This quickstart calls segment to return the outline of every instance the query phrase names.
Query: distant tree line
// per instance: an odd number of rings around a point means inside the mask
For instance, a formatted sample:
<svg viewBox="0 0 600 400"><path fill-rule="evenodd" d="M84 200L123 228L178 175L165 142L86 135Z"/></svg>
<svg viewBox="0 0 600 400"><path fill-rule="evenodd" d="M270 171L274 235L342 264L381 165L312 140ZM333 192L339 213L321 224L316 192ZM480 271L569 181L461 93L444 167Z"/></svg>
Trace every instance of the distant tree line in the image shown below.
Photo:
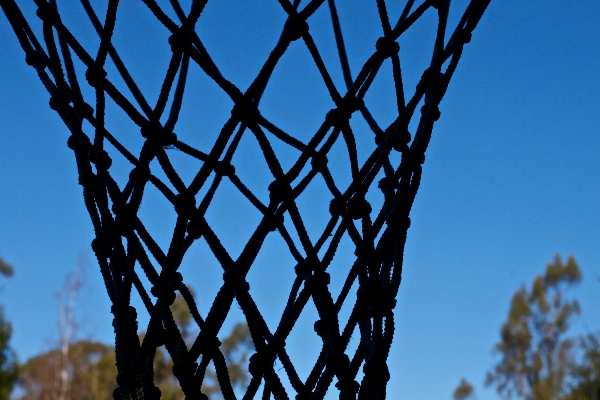
<svg viewBox="0 0 600 400"><path fill-rule="evenodd" d="M61 381L60 373L65 367L61 348L54 349L31 358L21 366L16 399L21 400L107 400L112 399L112 393L116 386L115 381L117 372L114 346L87 340L79 340L69 345L67 372L68 370L68 383L66 387ZM222 342L221 348L228 365L228 370L233 387L245 389L249 380L247 365L249 353L254 348L246 323L237 323L231 332ZM161 400L184 400L185 396L172 372L173 363L162 346L158 348L154 363L155 384L161 390ZM194 338L191 326L192 319L184 299L179 293L171 309L175 320L189 346ZM214 369L208 368L202 390L211 399L220 399L220 390Z"/></svg>
<svg viewBox="0 0 600 400"><path fill-rule="evenodd" d="M0 400L110 400L116 385L117 370L114 346L91 340L73 340L75 325L74 316L75 296L83 284L77 271L68 275L63 288L58 294L60 321L60 339L58 345L50 350L30 358L22 365L18 364L15 352L10 348L9 343L12 332L11 324L5 319L3 308L0 304ZM229 375L234 389L245 389L249 380L247 369L248 358L253 346L247 325L243 323L237 323L226 338L222 339L221 350L227 363ZM158 348L154 362L155 384L161 391L161 400L184 400L185 396L172 372L173 363L163 347ZM185 301L179 293L171 308L175 320L186 342L190 345L194 338L192 324L192 317ZM219 384L211 364L206 372L202 391L212 400L221 398ZM0 258L0 276L9 277L13 275L13 268L7 262ZM143 332L139 339L143 339Z"/></svg>

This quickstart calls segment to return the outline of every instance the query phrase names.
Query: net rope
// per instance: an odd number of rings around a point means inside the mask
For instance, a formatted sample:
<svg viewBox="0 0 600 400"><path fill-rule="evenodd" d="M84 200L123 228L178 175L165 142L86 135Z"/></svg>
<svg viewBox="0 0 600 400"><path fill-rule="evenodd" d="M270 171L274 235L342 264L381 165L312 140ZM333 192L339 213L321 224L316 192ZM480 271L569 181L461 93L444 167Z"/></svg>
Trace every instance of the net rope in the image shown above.
<svg viewBox="0 0 600 400"><path fill-rule="evenodd" d="M70 132L68 146L74 151L79 180L95 234L92 245L112 306L118 376L114 399L159 399L161 394L154 382L153 361L158 347L164 345L174 363L173 371L187 399L208 399L201 391L206 370L212 360L223 397L227 400L237 399L217 336L235 300L246 319L256 351L249 359L250 383L241 399L254 399L262 386L262 399L322 399L335 379L340 399L385 399L390 376L387 364L395 328L394 311L400 283L410 212L421 180L422 168L435 121L440 118L439 106L465 47L490 0L471 0L453 33L446 35L450 0L427 0L415 7L414 0L408 0L396 23L390 19L384 0L375 1L383 34L376 42L372 54L353 78L334 0L311 0L302 8L299 1L279 0L287 18L278 41L247 91L243 92L222 74L194 29L207 2L195 0L187 14L177 0L169 0L178 21L173 21L155 0L141 0L168 31L172 54L156 105L151 107L111 43L120 1L109 0L103 25L88 0L80 0L101 41L95 54L87 52L61 20L56 1L35 0L42 25L43 40L38 40L14 0L0 0L1 6L24 51L27 64L33 67L50 95L50 107L58 113ZM293 41L304 42L335 105L306 144L282 130L260 113L260 100L280 59ZM179 140L174 132L183 101L188 70L193 62L234 102L231 114L207 153ZM279 234L295 261L296 278L276 329L269 329L249 289L246 278L267 236ZM231 256L205 217L220 184L227 179L263 216L237 259ZM397 39L428 11L437 13L438 26L429 67L423 73L411 98L406 98ZM207 314L203 318L178 269L192 244L203 239L223 269L223 282ZM319 314L314 329L322 340L322 349L306 381L300 378L286 350L286 341L307 303L312 301ZM273 178L266 205L240 180L232 161L243 134L251 134L256 139ZM148 232L138 213L147 185L153 185L173 206L177 216L168 250L162 249ZM397 108L397 119L384 129L379 126L362 99L387 58L392 69ZM322 177L331 195L330 218L318 240L311 241L296 201L317 176ZM345 87L341 92L336 86L309 31L309 20L319 7L329 7ZM104 127L107 95L139 128L144 141L137 156ZM345 234L351 239L356 251L340 293L336 297L330 290L330 276L327 270ZM188 350L169 307L179 291L199 328L199 333ZM345 188L336 184L328 164L327 154L338 140L344 144L350 161L351 183ZM355 133L348 120L359 114L371 129L375 144L365 163L359 163ZM202 164L188 186L174 168L168 152L177 149ZM113 178L107 143L133 166L126 183L120 187ZM138 311L130 304L133 289L138 292L150 318L142 341L138 336ZM276 140L299 151L299 156L286 172L271 143ZM358 289L348 321L340 321L339 312L356 280ZM110 57L125 85L119 90L103 68ZM383 207L374 211L364 196L375 189L383 192ZM86 83L95 90L95 107L85 101L79 85ZM85 82L76 75L74 56L86 65ZM347 350L351 336L357 328L361 339L355 352ZM166 178L160 179L149 167L154 159ZM95 129L89 136L84 133L84 119ZM418 119L413 136L408 129L412 118ZM392 162L391 152L399 153L397 165ZM293 240L290 229L299 237L299 244ZM126 89L135 101L130 101L123 93ZM151 286L145 288L140 272ZM277 359L283 370L274 368ZM282 373L290 383L284 385Z"/></svg>

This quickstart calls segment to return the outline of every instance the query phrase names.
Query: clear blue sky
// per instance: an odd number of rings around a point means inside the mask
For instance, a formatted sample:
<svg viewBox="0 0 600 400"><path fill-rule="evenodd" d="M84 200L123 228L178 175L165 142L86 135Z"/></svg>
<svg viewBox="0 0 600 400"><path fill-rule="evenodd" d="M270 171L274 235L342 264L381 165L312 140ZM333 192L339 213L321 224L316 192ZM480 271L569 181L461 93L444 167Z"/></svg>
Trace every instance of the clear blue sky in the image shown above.
<svg viewBox="0 0 600 400"><path fill-rule="evenodd" d="M442 117L436 125L424 169L423 181L413 211L402 284L397 309L397 331L390 359L392 378L389 384L390 398L448 399L462 376L473 382L480 400L498 398L492 389L483 387L485 372L495 363L491 348L499 338L499 328L507 312L510 296L522 283L529 283L555 254L576 256L585 280L572 294L580 299L583 311L575 330L579 332L600 330L600 156L600 2L589 0L567 1L493 0L465 52L441 107ZM81 254L91 257L92 228L82 203L72 152L65 146L68 133L56 114L47 107L49 98L32 68L28 66L5 17L0 16L0 255L16 267L15 277L1 284L0 299L14 328L13 344L22 361L56 343L58 314L55 294ZM198 29L205 45L224 75L244 90L276 42L285 17L277 2L210 1ZM283 60L261 104L262 113L300 138L312 131L332 105L304 47L297 41ZM166 69L167 35L140 2L123 2L113 41L152 105ZM194 67L178 134L203 147L201 139L210 142L228 114L232 104ZM255 301L267 312L267 322L276 320L292 276L290 257L275 249L280 243L274 240L249 277ZM375 39L381 35L374 2L355 2L339 11L354 75L372 50ZM113 339L109 303L94 263L86 269L86 284L79 302L80 337L90 337L110 343ZM208 218L227 245L235 256L248 234L228 229L235 221L253 227L258 217L242 205L225 214L225 206L240 202L227 186ZM429 58L434 17L432 12L399 42L408 82L413 85ZM206 310L222 274L200 245L182 265L184 275L198 293L201 310ZM343 85L325 8L309 20L313 35L339 88ZM365 102L384 126L393 118L394 101L388 64ZM265 198L266 169L263 163L250 161L256 154L256 145L248 140L234 162L248 166L239 176ZM150 195L141 213L161 244L167 241L173 220L159 197ZM75 0L58 1L64 20L93 54L98 42ZM307 222L312 230L320 227L328 205L317 190L300 201L300 207L315 213ZM115 112L107 124L132 148L140 144L138 131L121 115ZM313 342L297 335L288 340L293 357L306 369ZM19 1L38 33L41 27L32 1ZM370 135L354 117L362 150L373 144ZM112 170L122 180L126 175L125 164L116 160ZM198 166L182 158L177 166L191 174ZM453 22L468 2L452 1ZM390 4L390 14L397 15L399 6ZM227 326L242 315L236 310ZM343 259L333 269L341 272Z"/></svg>

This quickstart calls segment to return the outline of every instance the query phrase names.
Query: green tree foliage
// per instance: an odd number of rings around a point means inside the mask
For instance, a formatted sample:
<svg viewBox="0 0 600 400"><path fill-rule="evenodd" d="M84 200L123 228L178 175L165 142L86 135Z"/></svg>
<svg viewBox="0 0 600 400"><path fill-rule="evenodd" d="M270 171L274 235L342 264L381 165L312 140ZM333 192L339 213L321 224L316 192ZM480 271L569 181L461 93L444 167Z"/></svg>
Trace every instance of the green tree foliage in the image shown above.
<svg viewBox="0 0 600 400"><path fill-rule="evenodd" d="M11 392L17 381L19 370L15 352L13 351L9 345L9 341L12 334L12 328L10 323L5 319L3 307L0 306L0 400L8 400Z"/></svg>
<svg viewBox="0 0 600 400"><path fill-rule="evenodd" d="M580 312L578 301L565 298L568 289L582 280L580 271L573 257L569 257L565 265L557 255L553 262L548 264L544 275L536 276L530 290L522 286L513 296L507 320L501 327L501 339L494 349L502 357L497 365L486 376L486 385L495 385L497 391L504 398L518 398L528 400L600 400L600 333L587 335L578 339L566 336L575 316ZM463 379L454 393L454 399L465 399L472 394L472 387Z"/></svg>
<svg viewBox="0 0 600 400"><path fill-rule="evenodd" d="M4 309L0 304L0 400L8 400L11 392L17 381L19 371L15 353L9 345L9 343L12 333L12 326L6 319L4 313ZM11 277L14 272L13 267L4 260L0 258L0 275L7 277Z"/></svg>
<svg viewBox="0 0 600 400"><path fill-rule="evenodd" d="M12 277L14 273L14 271L13 267L0 257L0 274L6 277Z"/></svg>
<svg viewBox="0 0 600 400"><path fill-rule="evenodd" d="M474 389L472 385L467 381L465 379L461 379L461 381L458 386L453 393L453 399L456 400L467 400L473 398L474 393Z"/></svg>
<svg viewBox="0 0 600 400"><path fill-rule="evenodd" d="M581 344L584 354L582 363L575 368L573 376L574 383L571 391L565 400L600 400L600 336L590 334L581 339Z"/></svg>
<svg viewBox="0 0 600 400"><path fill-rule="evenodd" d="M68 380L66 392L62 397L60 372L64 369L64 355L60 348L53 349L28 360L21 368L22 376L19 383L20 391L19 400L109 400L116 385L115 347L96 342L81 340L70 344L68 351ZM226 360L231 381L234 387L245 388L248 383L247 363L249 352L254 348L246 324L238 323L224 340L220 348ZM154 365L155 383L162 393L161 400L183 400L185 397L172 373L173 363L163 346L157 349ZM182 296L178 295L175 302L171 307L174 318L188 345L192 343L194 336L191 327L193 319ZM220 399L220 390L214 369L210 368L206 372L205 382L202 391L213 399ZM2 338L0 323L0 343ZM0 372L0 385L3 378Z"/></svg>
<svg viewBox="0 0 600 400"><path fill-rule="evenodd" d="M69 345L69 379L65 399L77 400L107 400L112 398L112 393L115 387L115 379L117 372L115 364L114 347L97 342L82 340ZM22 374L19 384L22 393L19 400L43 400L60 399L60 373L62 366L62 354L60 349L54 349L29 359L22 367Z"/></svg>
<svg viewBox="0 0 600 400"><path fill-rule="evenodd" d="M523 287L516 292L512 299L507 321L502 325L500 342L496 344L495 351L501 356L501 360L487 376L486 385L495 385L499 394L506 398L518 397L528 400L556 400L564 397L568 388L567 377L573 372L575 367L573 350L576 343L566 335L574 317L579 313L579 303L575 300L568 300L565 296L567 289L581 280L581 274L575 259L570 256L565 264L557 254L553 262L549 263L544 274L536 277L530 289Z"/></svg>

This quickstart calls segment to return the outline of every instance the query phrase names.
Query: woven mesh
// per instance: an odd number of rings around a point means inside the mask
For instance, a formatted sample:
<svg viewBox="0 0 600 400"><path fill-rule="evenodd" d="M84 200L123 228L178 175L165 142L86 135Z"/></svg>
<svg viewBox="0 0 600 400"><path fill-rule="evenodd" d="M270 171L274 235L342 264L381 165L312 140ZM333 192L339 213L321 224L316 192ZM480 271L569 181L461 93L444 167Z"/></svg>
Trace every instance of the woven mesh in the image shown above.
<svg viewBox="0 0 600 400"><path fill-rule="evenodd" d="M334 381L341 399L385 399L389 374L387 361L394 333L394 309L399 288L410 212L421 180L422 166L435 122L440 116L439 106L462 53L490 0L471 0L452 35L446 36L450 0L427 0L415 8L413 0L408 1L396 23L391 22L383 0L375 1L383 34L355 78L351 73L334 0L313 0L301 8L298 2L278 1L288 17L275 46L249 88L244 93L221 73L194 29L207 1L195 1L187 14L176 0L169 1L178 21L173 21L154 0L141 0L170 34L169 43L172 53L155 107L149 105L111 43L120 1L109 0L103 25L88 0L80 0L100 38L100 46L90 54L63 24L55 1L35 0L42 23L43 41L37 40L14 0L0 0L1 6L26 54L26 62L34 68L51 96L50 107L58 113L71 133L67 144L74 152L85 204L96 233L92 245L112 306L118 373L114 399L157 399L161 392L154 386L153 361L157 347L164 345L174 362L173 372L188 399L202 399L201 386L210 361L214 365L224 399L236 399L217 337L234 301L238 303L247 322L256 351L249 360L250 382L242 399L254 399L260 387L264 398L322 399ZM304 143L261 115L260 100L279 61L294 41L304 43L335 106L325 113L319 128ZM191 64L196 64L234 103L230 116L213 142L183 143L174 132L184 98L186 79ZM277 327L269 329L246 280L268 235L280 235L295 263L295 279ZM230 183L262 216L237 257L232 256L205 216L224 181ZM438 25L430 66L424 71L411 98L405 97L398 40L425 12L437 13ZM178 269L191 246L204 242L223 269L223 282L207 314L203 318ZM322 342L320 353L307 379L300 378L286 350L286 341L308 302L313 302L319 316L313 327ZM273 180L268 186L268 202L264 202L244 184L237 171L245 167L232 162L244 134L256 139ZM173 207L177 215L169 245L162 249L148 232L138 213L147 188L154 186ZM346 88L337 88L310 33L310 18L319 7L328 7ZM397 113L394 122L382 129L362 101L382 66L392 68ZM321 233L311 240L297 202L318 178L326 184L330 217ZM107 95L138 127L144 143L137 149L126 148L104 125ZM200 332L188 349L170 311L177 290L184 296ZM349 238L355 249L353 262L347 265L339 293L332 293L328 269L343 238ZM335 143L343 144L349 160L349 184L342 187L332 174L327 157ZM349 121L353 115L364 120L374 143L363 163L359 161L356 137ZM193 179L185 183L171 161L176 150L198 163ZM142 343L138 337L137 310L131 304L131 291L137 291L150 317ZM120 186L113 177L112 160L107 150L131 164L130 174ZM103 68L110 57L122 79L114 84ZM295 159L282 161L276 149L287 146L296 152ZM375 209L365 197L380 190L384 199ZM85 82L77 77L73 58L86 65ZM85 100L79 85L90 85L96 98ZM350 337L358 329L360 339L356 349L349 349ZM352 302L348 318L339 319L343 303ZM84 120L93 127L93 132L84 133ZM348 296L354 286L357 296ZM411 135L408 125L416 127Z"/></svg>

